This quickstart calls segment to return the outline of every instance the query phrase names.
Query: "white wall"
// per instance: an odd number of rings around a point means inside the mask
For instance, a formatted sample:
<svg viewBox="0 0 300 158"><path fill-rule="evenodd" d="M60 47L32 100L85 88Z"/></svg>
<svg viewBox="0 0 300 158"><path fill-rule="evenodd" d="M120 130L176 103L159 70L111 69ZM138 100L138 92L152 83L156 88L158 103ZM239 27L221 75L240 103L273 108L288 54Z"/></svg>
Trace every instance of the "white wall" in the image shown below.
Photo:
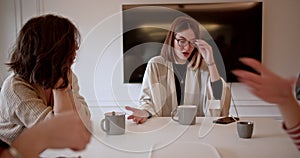
<svg viewBox="0 0 300 158"><path fill-rule="evenodd" d="M14 3L11 3L14 1L5 0L0 2L0 18L1 22L0 33L0 78L0 84L1 86L2 82L7 75L7 71L5 66L4 65L5 61L6 63L8 59L8 53L10 45L14 40L17 31L15 21L16 23L16 19L13 17L16 17L15 12Z"/></svg>
<svg viewBox="0 0 300 158"><path fill-rule="evenodd" d="M182 1L176 0L116 0L108 1L104 3L98 0L5 0L1 0L0 4L1 10L0 21L1 19L0 38L0 70L1 74L0 83L7 74L6 69L3 64L7 59L9 47L16 36L16 30L32 16L48 13L56 13L69 18L77 25L82 35L82 42L74 68L74 70L78 76L81 88L81 92L85 97L91 108L101 106L112 106L137 105L137 100L140 89L140 84L123 84L122 49L121 36L122 32L121 23L121 4L154 3L179 3ZM264 0L263 54L263 63L272 70L284 77L296 76L299 71L300 65L300 53L298 49L300 42L300 22L299 18L300 12L299 8L300 4L300 0ZM249 93L247 89L240 84L233 84L233 97L241 110L240 115L258 115L279 116L278 110L273 106L261 101ZM238 1L249 1L247 0L188 0L181 3L219 2ZM257 106L262 104L264 106Z"/></svg>

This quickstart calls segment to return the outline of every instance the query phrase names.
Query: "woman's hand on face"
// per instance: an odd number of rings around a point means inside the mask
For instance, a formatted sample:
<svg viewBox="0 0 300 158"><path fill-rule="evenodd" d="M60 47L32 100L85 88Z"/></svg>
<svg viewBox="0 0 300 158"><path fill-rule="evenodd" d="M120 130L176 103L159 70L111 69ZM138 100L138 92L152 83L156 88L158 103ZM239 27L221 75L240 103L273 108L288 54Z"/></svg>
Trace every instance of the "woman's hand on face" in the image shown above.
<svg viewBox="0 0 300 158"><path fill-rule="evenodd" d="M63 81L63 78L59 78L59 79L55 85L53 90L56 91L66 92L72 89L71 83L69 81L69 84L66 88L62 89L57 89L62 85Z"/></svg>
<svg viewBox="0 0 300 158"><path fill-rule="evenodd" d="M62 84L63 82L63 78L59 78L54 87L54 89L55 89L59 88Z"/></svg>
<svg viewBox="0 0 300 158"><path fill-rule="evenodd" d="M195 40L195 45L196 43L199 52L202 56L204 58L205 62L209 64L214 63L214 59L213 54L212 47L206 42L204 40L198 39L199 40Z"/></svg>
<svg viewBox="0 0 300 158"><path fill-rule="evenodd" d="M132 119L135 123L140 124L146 122L148 118L148 114L149 115L147 111L145 110L143 110L135 108L128 106L126 106L125 109L134 112L129 116L127 118L128 120Z"/></svg>
<svg viewBox="0 0 300 158"><path fill-rule="evenodd" d="M71 85L72 83L72 75L70 71L68 74L69 85L64 89L59 89L65 91L72 89ZM60 77L56 83L53 89L57 89L62 85L64 81L62 77Z"/></svg>

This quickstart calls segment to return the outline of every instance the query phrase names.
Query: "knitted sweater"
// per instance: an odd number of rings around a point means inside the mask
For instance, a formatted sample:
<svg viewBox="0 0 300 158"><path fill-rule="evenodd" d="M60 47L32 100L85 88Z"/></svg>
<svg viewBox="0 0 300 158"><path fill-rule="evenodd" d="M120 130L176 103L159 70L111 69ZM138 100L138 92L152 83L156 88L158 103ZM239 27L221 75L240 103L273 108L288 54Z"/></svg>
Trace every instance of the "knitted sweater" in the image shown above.
<svg viewBox="0 0 300 158"><path fill-rule="evenodd" d="M289 135L292 140L296 146L296 147L300 152L300 123L296 126L292 128L287 129L284 123L283 124L283 128Z"/></svg>
<svg viewBox="0 0 300 158"><path fill-rule="evenodd" d="M12 74L4 81L3 86L1 90L0 97L0 139L10 144L24 129L32 126L38 122L44 120L54 117L53 105L47 105L46 95L43 88L37 85L33 85L24 80L16 75ZM84 99L79 93L79 89L77 77L72 73L72 84L74 99L78 109L81 113L85 113L88 117L90 115L87 104Z"/></svg>

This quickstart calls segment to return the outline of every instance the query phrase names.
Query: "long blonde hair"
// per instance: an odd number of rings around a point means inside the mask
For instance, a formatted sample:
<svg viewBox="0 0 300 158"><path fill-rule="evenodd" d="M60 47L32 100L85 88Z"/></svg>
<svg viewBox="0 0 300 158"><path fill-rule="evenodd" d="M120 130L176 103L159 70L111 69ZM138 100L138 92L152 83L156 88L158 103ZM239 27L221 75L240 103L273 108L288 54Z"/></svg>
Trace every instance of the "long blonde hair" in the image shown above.
<svg viewBox="0 0 300 158"><path fill-rule="evenodd" d="M160 55L166 59L166 60L171 62L175 62L174 42L175 37L176 33L181 32L185 30L190 29L194 32L196 39L200 39L200 34L199 23L195 20L189 17L185 16L182 16L178 17L172 22L171 27L165 39L164 44L162 47ZM201 66L203 58L202 57L197 48L194 48L194 51L193 49L192 54L188 60L189 62L188 66L193 68L193 70L195 70Z"/></svg>

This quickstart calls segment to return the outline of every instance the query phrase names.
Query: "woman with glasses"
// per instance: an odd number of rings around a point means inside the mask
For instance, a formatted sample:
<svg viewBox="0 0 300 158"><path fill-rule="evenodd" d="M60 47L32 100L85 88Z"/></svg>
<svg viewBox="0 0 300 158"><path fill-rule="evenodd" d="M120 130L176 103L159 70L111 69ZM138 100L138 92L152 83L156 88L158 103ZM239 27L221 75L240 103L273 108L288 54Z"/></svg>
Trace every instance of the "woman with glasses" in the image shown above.
<svg viewBox="0 0 300 158"><path fill-rule="evenodd" d="M126 109L133 112L128 118L137 123L144 123L145 121L153 116L170 116L172 111L178 106L181 105L193 104L198 106L197 116L205 116L205 103L204 101L207 94L207 83L211 84L213 90L213 94L216 99L221 99L221 104L230 104L230 96L225 94L228 88L223 86L222 81L217 69L213 55L212 47L208 43L201 39L201 34L198 22L188 17L178 17L173 22L167 35L159 56L154 57L149 61L145 72L141 89L141 97L140 95L141 108L137 108L126 106ZM220 115L229 113L225 111Z"/></svg>

